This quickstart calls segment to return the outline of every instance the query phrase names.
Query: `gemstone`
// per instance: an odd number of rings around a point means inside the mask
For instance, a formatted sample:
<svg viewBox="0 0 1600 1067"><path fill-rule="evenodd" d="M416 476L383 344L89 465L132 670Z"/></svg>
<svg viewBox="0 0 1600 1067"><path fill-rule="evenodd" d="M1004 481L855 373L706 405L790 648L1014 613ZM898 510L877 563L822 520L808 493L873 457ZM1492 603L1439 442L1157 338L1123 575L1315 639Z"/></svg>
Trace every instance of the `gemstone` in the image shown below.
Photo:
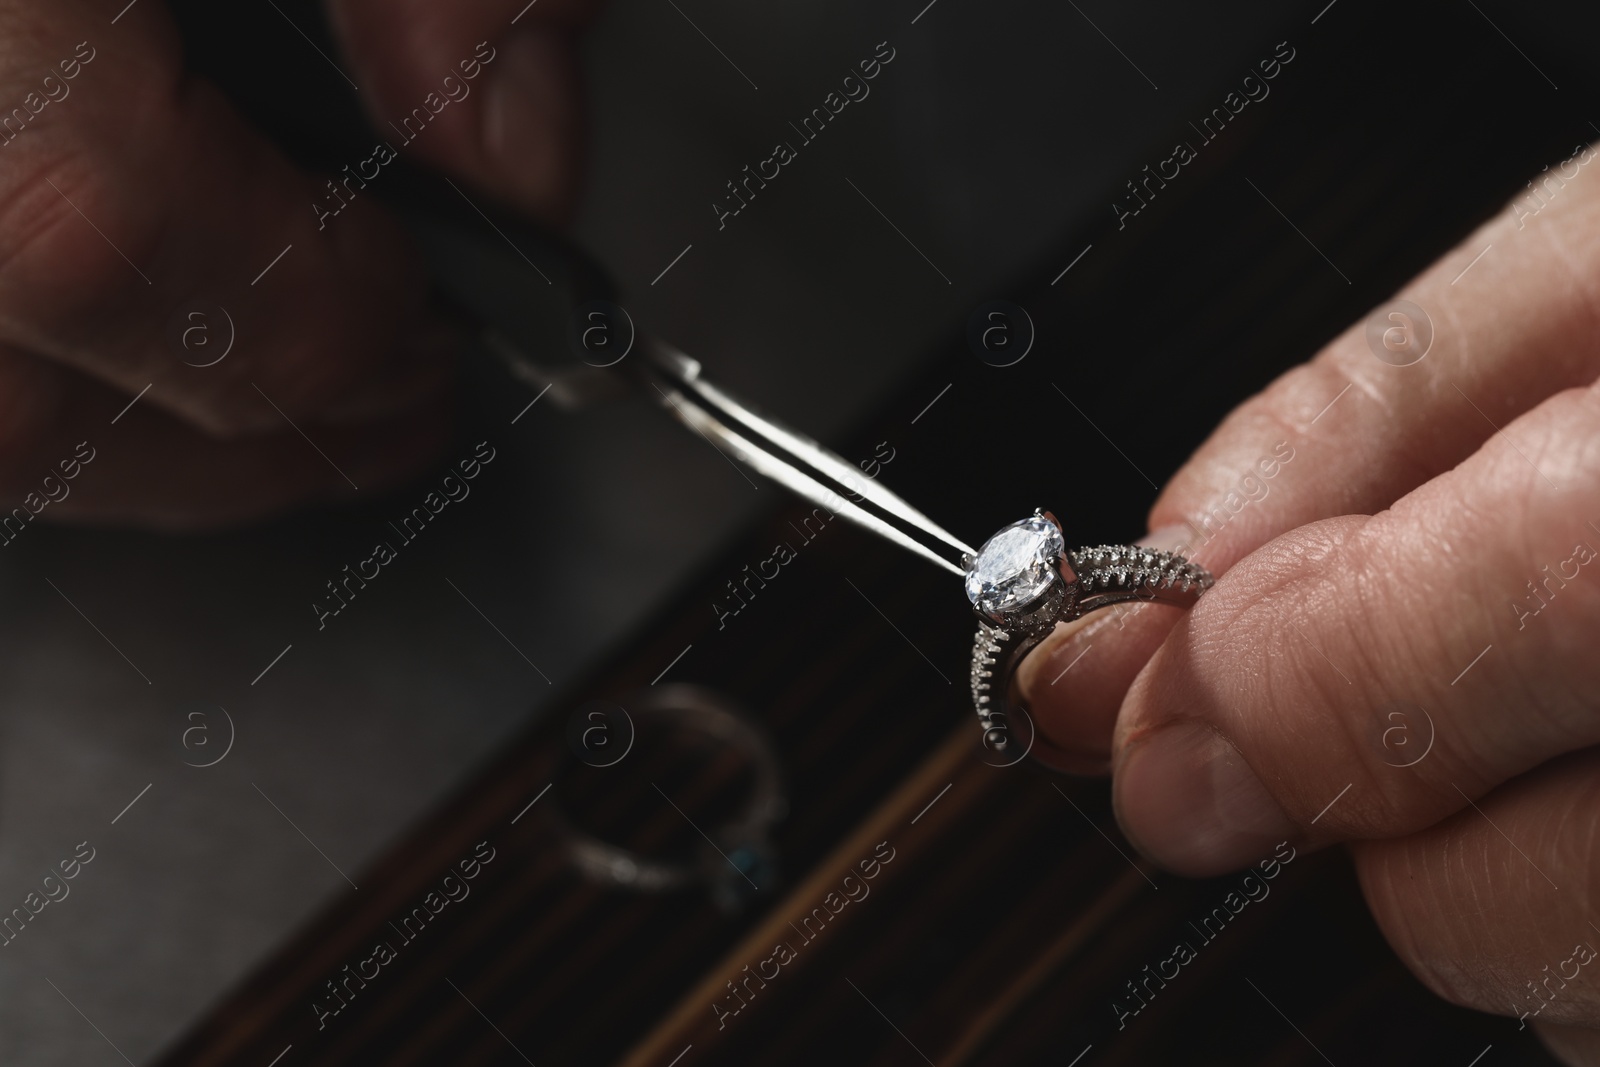
<svg viewBox="0 0 1600 1067"><path fill-rule="evenodd" d="M1059 529L1046 518L1034 516L1004 527L983 544L968 570L964 584L970 601L981 612L992 615L1017 609L1036 599L1059 577L1059 564L1064 551L1063 537Z"/></svg>

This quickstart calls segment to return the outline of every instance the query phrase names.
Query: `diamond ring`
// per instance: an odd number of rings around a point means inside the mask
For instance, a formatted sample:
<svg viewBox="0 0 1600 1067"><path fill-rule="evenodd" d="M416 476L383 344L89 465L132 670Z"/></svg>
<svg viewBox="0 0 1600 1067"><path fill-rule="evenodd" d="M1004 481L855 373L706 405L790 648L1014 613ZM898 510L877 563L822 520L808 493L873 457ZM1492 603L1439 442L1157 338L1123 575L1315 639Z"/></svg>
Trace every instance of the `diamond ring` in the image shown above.
<svg viewBox="0 0 1600 1067"><path fill-rule="evenodd" d="M720 910L735 914L748 904L751 893L772 888L779 880L776 852L770 840L772 828L788 811L778 755L766 732L717 691L685 684L667 684L644 690L628 700L632 710L595 701L620 713L616 723L620 732L626 726L626 749L631 752L635 736L634 719L646 733L655 733L655 770L691 756L703 746L741 756L750 785L742 806L702 833L707 846L684 856L648 856L602 838L579 825L578 808L568 813L559 801L572 774L593 774L581 765L608 773L628 754L591 763L594 746L619 744L589 735L609 725L587 726L591 716L582 716L579 730L568 729L568 747L556 751L556 797L544 807L547 818L561 835L569 859L582 874L595 881L645 893L669 892L703 882ZM671 740L684 747L663 748Z"/></svg>
<svg viewBox="0 0 1600 1067"><path fill-rule="evenodd" d="M987 749L1005 753L1006 764L1020 761L1032 750L1033 738L1012 737L1012 712L1026 720L1026 707L1009 705L1007 688L1017 664L1050 633L1057 622L1070 621L1096 609L1130 601L1154 601L1188 607L1214 582L1210 573L1179 555L1137 546L1103 546L1066 551L1059 522L1043 510L998 532L976 551L871 476L810 439L767 418L704 379L698 362L660 342L649 342L650 359L636 366L643 379L679 419L724 453L800 495L829 514L838 515L966 580L967 594L980 621L972 652L971 689ZM542 381L535 368L515 371L530 382ZM508 354L515 370L524 356Z"/></svg>
<svg viewBox="0 0 1600 1067"><path fill-rule="evenodd" d="M986 746L999 753L1013 746L1011 713L1027 709L1008 700L1008 685L1017 666L1059 623L1071 621L1098 609L1129 601L1160 602L1188 608L1214 583L1209 571L1174 553L1135 546L1099 546L1067 551L1059 522L1048 512L1036 510L1032 516L1004 527L987 540L975 554L963 555L966 593L979 620L972 653L971 692Z"/></svg>

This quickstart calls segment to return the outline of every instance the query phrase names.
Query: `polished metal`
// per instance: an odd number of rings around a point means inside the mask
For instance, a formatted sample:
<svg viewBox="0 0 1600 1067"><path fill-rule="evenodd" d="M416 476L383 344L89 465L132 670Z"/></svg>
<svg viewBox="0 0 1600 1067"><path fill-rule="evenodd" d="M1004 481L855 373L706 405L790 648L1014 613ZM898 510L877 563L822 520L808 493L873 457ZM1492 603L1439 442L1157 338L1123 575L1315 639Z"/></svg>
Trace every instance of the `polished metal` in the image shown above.
<svg viewBox="0 0 1600 1067"><path fill-rule="evenodd" d="M973 644L970 678L972 698L987 748L1002 752L1014 743L1015 715L1027 707L1009 701L1009 686L1014 673L1024 658L1050 634L1058 623L1070 622L1096 610L1130 602L1153 602L1188 608L1215 582L1208 570L1174 553L1133 545L1101 545L1064 552L1057 561L1055 578L1039 595L1012 611L989 614L975 608L979 621ZM1061 527L1052 514L1036 510L1035 515Z"/></svg>
<svg viewBox="0 0 1600 1067"><path fill-rule="evenodd" d="M974 550L857 467L808 438L759 413L703 378L700 363L662 342L647 342L648 359L633 366L663 405L715 447L814 504L863 527L959 576L966 572L960 561Z"/></svg>
<svg viewBox="0 0 1600 1067"><path fill-rule="evenodd" d="M814 504L862 527L960 577L967 578L979 553L880 483L813 440L761 414L705 379L699 362L659 340L639 338L638 355L617 367L728 459L742 463ZM1156 602L1188 607L1214 582L1208 571L1175 554L1136 546L1100 546L1061 552L1050 586L1017 610L992 615L974 607L980 621L972 652L971 691L986 745L998 751L1011 744L1011 706L1006 691L1016 667L1057 625L1095 610L1127 602ZM592 368L556 373L537 366L515 346L494 338L490 346L522 381L542 385L575 402L601 391ZM1036 510L1035 515L1061 527L1053 515ZM662 876L642 869L634 877L646 879ZM596 853L594 863L604 866L604 856Z"/></svg>

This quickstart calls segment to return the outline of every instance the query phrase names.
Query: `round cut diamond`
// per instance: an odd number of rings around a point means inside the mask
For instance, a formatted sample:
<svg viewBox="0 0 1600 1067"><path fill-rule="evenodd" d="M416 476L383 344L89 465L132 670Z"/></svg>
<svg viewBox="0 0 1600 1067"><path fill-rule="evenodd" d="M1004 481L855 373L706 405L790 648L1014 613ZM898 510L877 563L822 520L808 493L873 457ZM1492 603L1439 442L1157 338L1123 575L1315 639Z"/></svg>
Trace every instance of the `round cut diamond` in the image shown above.
<svg viewBox="0 0 1600 1067"><path fill-rule="evenodd" d="M1004 527L984 543L967 572L965 587L969 599L978 610L991 615L1020 608L1043 594L1059 576L1058 566L1065 549L1062 534L1055 524L1043 517L1034 516Z"/></svg>

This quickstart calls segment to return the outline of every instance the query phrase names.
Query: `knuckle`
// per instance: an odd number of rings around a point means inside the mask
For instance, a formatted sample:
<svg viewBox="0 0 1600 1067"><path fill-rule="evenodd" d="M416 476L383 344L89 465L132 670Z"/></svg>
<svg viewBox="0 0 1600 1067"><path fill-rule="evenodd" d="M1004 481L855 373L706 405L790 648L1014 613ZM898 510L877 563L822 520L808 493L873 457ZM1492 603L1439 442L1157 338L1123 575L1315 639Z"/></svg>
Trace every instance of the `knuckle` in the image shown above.
<svg viewBox="0 0 1600 1067"><path fill-rule="evenodd" d="M1373 553L1369 518L1353 516L1315 522L1279 537L1232 570L1218 589L1226 594L1207 624L1225 639L1233 663L1245 663L1263 697L1251 700L1249 721L1239 723L1240 731L1271 751L1275 761L1306 772L1280 776L1273 788L1282 806L1305 826L1316 816L1318 833L1357 838L1387 837L1426 825L1460 803L1448 781L1461 776L1461 760L1434 731L1434 721L1422 711L1392 713L1430 703L1419 691L1419 680L1430 676L1441 638L1430 625L1407 625L1413 614L1396 597L1410 596L1410 586L1393 581L1390 564ZM1330 797L1348 784L1350 788L1337 805L1324 811ZM1428 754L1413 763L1412 750Z"/></svg>
<svg viewBox="0 0 1600 1067"><path fill-rule="evenodd" d="M112 93L109 104L92 107L71 103L43 112L3 147L6 165L0 174L0 314L24 312L54 328L70 329L87 308L102 309L108 300L129 300L142 284L129 263L150 263L161 244L165 211L163 168L178 155L184 99L181 49L174 30L158 21L137 26L137 47L99 56L92 74ZM37 56L52 57L76 37L51 27L48 41L34 39L28 49Z"/></svg>
<svg viewBox="0 0 1600 1067"><path fill-rule="evenodd" d="M68 338L81 330L87 314L103 315L107 304L127 303L136 295L137 276L129 264L148 256L159 238L159 228L142 212L129 210L104 168L83 154L63 154L41 161L0 181L0 314L24 334ZM115 244L95 227L115 230Z"/></svg>

